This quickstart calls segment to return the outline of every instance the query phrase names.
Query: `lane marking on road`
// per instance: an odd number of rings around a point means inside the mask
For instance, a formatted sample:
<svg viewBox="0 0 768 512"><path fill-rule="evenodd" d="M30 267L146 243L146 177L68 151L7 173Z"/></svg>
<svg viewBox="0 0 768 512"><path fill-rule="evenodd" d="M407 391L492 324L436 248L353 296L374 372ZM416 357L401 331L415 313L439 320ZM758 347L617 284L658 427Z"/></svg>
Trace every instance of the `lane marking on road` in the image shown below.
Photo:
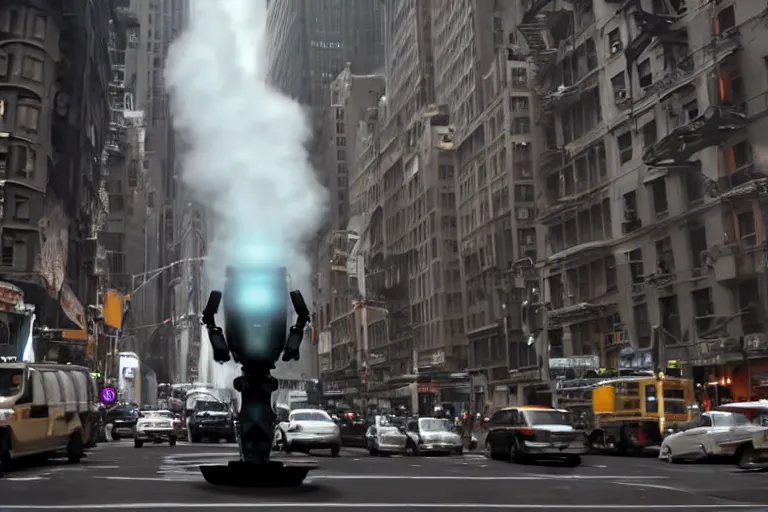
<svg viewBox="0 0 768 512"><path fill-rule="evenodd" d="M688 494L698 494L698 493L688 490L675 487L656 484L643 483L625 482L618 482L613 482L618 485L629 486L633 487L646 488L670 491L683 493Z"/></svg>
<svg viewBox="0 0 768 512"><path fill-rule="evenodd" d="M462 476L440 475L431 476L401 475L313 475L309 478L315 479L334 480L462 480L485 481L542 480L661 480L665 478L661 476L641 476L631 475L627 476L619 475L565 475L527 474L529 475L509 476Z"/></svg>
<svg viewBox="0 0 768 512"><path fill-rule="evenodd" d="M255 502L241 503L224 502L218 503L202 503L198 502L182 503L178 502L164 503L149 503L95 504L63 505L0 505L3 510L126 510L159 509L190 509L194 508L251 509L367 509L373 508L396 509L408 508L421 509L528 510L617 510L621 509L642 510L680 510L684 509L709 510L764 509L768 504L705 504L701 505L681 504L668 505L660 504L629 505L623 504L600 504L586 505L564 504L505 504L471 503L351 503L284 502L264 503Z"/></svg>
<svg viewBox="0 0 768 512"><path fill-rule="evenodd" d="M592 476L570 475L538 475L516 476L450 476L446 475L432 476L396 475L312 475L305 478L305 483L320 480L422 480L445 481L459 480L482 481L527 481L560 480L661 480L665 477L647 476ZM157 477L102 476L93 476L94 479L125 481L153 481L157 482L186 481L198 481L202 479L202 474L187 472L177 474L183 474L184 478L173 477L169 478Z"/></svg>
<svg viewBox="0 0 768 512"><path fill-rule="evenodd" d="M46 480L48 476L32 476L28 477L8 477L2 480L5 481L20 481L18 482L33 481Z"/></svg>
<svg viewBox="0 0 768 512"><path fill-rule="evenodd" d="M220 452L204 452L190 453L172 454L166 455L166 459L186 459L199 457L202 458L227 457L234 455L239 455L239 451L235 450L236 451Z"/></svg>

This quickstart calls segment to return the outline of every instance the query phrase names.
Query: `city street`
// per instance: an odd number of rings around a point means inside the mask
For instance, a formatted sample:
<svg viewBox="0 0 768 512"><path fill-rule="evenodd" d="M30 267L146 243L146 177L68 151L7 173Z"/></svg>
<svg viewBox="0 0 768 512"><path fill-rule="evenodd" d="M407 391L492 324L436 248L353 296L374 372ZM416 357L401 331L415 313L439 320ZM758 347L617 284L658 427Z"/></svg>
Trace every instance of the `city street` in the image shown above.
<svg viewBox="0 0 768 512"><path fill-rule="evenodd" d="M523 510L638 509L669 510L766 510L768 473L742 473L731 465L670 465L651 458L586 457L583 466L574 469L552 465L521 465L489 460L478 453L451 457L370 457L362 450L346 448L338 459L320 452L312 456L321 464L301 488L274 490L218 488L203 482L197 465L238 457L234 445L151 445L136 450L130 441L102 444L79 465L70 466L56 460L40 465L28 465L15 470L0 485L0 510L77 510L100 509L140 510L171 510L181 508L227 509L240 508L285 510L351 508L403 509L454 508Z"/></svg>

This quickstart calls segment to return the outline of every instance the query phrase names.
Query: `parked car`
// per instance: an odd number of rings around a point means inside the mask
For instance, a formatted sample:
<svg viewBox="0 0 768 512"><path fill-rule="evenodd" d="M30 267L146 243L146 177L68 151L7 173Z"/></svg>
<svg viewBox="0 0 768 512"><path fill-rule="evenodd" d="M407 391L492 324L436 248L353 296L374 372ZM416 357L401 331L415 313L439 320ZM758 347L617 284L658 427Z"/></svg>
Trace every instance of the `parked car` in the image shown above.
<svg viewBox="0 0 768 512"><path fill-rule="evenodd" d="M422 417L417 419L411 418L406 423L407 449L414 455L419 455L426 452L451 454L450 453L463 454L463 441L461 437L455 430L452 425L446 418Z"/></svg>
<svg viewBox="0 0 768 512"><path fill-rule="evenodd" d="M168 442L171 447L175 446L177 441L176 432L176 428L174 425L175 416L169 410L145 410L140 413L134 428L134 447L141 448L147 442L159 443Z"/></svg>
<svg viewBox="0 0 768 512"><path fill-rule="evenodd" d="M279 422L275 430L275 442L279 449L285 452L297 451L307 453L314 449L330 449L333 458L339 455L341 444L341 435L339 426L331 419L327 412L316 409L298 409L290 412L287 421Z"/></svg>
<svg viewBox="0 0 768 512"><path fill-rule="evenodd" d="M363 448L367 447L367 442L366 433L370 424L358 416L351 413L347 413L341 415L336 422L340 429L342 445L348 447L356 447Z"/></svg>
<svg viewBox="0 0 768 512"><path fill-rule="evenodd" d="M740 467L744 469L764 469L768 468L768 427L763 431L753 433L751 446L744 450L742 456L738 462Z"/></svg>
<svg viewBox="0 0 768 512"><path fill-rule="evenodd" d="M111 434L112 440L117 441L124 437L132 437L134 432L134 427L138 418L139 410L137 404L121 403L114 406L107 411L107 423L112 425Z"/></svg>
<svg viewBox="0 0 768 512"><path fill-rule="evenodd" d="M732 403L720 406L716 409L726 411L744 414L750 422L753 432L749 439L739 443L735 448L734 455L737 465L743 469L751 470L768 468L768 454L758 448L765 446L768 427L768 400L763 399L758 401Z"/></svg>
<svg viewBox="0 0 768 512"><path fill-rule="evenodd" d="M490 421L485 443L486 451L491 458L496 459L504 457L516 462L528 459L549 459L562 460L569 465L575 466L581 464L581 456L587 452L586 438L582 430L577 430L572 426L568 411L549 407L521 406L501 409L493 415Z"/></svg>
<svg viewBox="0 0 768 512"><path fill-rule="evenodd" d="M382 455L387 456L393 453L400 453L405 451L408 438L405 433L406 424L397 418L381 415L376 415L372 424L366 433L367 446L368 450L371 455Z"/></svg>
<svg viewBox="0 0 768 512"><path fill-rule="evenodd" d="M744 414L722 411L710 411L702 414L697 425L672 434L665 437L660 448L659 458L668 462L679 462L687 460L701 460L720 457L733 457L738 445L750 439L755 429Z"/></svg>
<svg viewBox="0 0 768 512"><path fill-rule="evenodd" d="M193 411L189 419L189 440L193 443L198 443L205 439L214 440L219 441L222 437L229 443L236 443L236 437L234 417L233 413L227 404L219 401L213 401L197 400Z"/></svg>

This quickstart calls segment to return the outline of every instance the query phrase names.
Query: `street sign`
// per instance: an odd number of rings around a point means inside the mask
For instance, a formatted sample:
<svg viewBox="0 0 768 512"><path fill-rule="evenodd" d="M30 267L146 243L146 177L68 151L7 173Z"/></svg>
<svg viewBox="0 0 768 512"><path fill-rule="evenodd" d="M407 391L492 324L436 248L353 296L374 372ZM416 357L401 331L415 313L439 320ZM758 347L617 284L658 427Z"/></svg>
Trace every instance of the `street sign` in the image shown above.
<svg viewBox="0 0 768 512"><path fill-rule="evenodd" d="M115 389L110 387L111 388L106 388L102 389L101 394L101 401L105 403L110 403L115 401L116 397Z"/></svg>

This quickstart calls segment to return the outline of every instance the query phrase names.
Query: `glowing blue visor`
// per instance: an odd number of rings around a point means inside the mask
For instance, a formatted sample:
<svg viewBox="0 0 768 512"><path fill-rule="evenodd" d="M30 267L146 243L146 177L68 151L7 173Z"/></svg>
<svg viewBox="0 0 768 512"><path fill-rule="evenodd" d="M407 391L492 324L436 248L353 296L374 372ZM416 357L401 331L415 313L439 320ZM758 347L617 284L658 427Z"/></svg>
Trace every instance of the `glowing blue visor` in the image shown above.
<svg viewBox="0 0 768 512"><path fill-rule="evenodd" d="M230 277L227 289L229 300L242 314L268 315L280 311L285 308L287 297L287 291L285 273L284 269L260 269L239 269Z"/></svg>

